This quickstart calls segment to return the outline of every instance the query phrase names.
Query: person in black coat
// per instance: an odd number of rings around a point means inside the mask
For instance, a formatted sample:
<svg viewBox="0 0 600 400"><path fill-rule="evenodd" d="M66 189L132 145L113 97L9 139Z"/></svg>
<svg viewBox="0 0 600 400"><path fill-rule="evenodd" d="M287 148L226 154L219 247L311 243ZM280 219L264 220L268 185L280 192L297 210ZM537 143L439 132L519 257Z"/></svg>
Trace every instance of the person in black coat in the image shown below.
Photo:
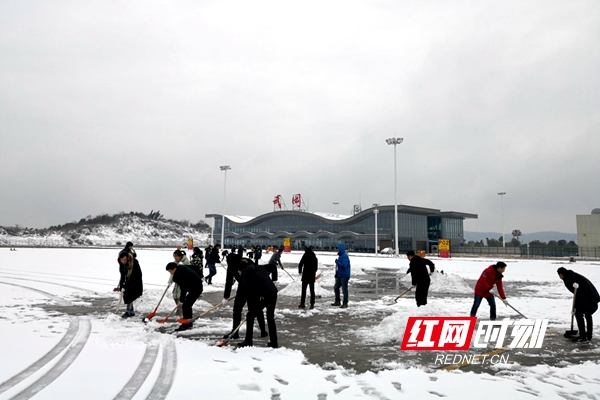
<svg viewBox="0 0 600 400"><path fill-rule="evenodd" d="M254 255L254 259L256 264L259 265L259 260L261 259L262 255L262 250L260 245L257 245Z"/></svg>
<svg viewBox="0 0 600 400"><path fill-rule="evenodd" d="M309 247L305 247L305 252L298 265L298 272L302 277L301 279L302 283L301 300L299 308L305 308L306 290L308 285L310 289L310 309L314 309L315 297L315 293L314 286L316 273L318 269L318 260L312 249Z"/></svg>
<svg viewBox="0 0 600 400"><path fill-rule="evenodd" d="M193 253L191 257L190 266L200 277L201 278L203 278L203 254L202 250L197 247L193 247Z"/></svg>
<svg viewBox="0 0 600 400"><path fill-rule="evenodd" d="M243 259L238 265L238 273L241 277L240 286L243 286L246 291L248 298L248 309L246 325L246 339L238 344L239 347L253 346L253 329L255 317L266 307L267 324L269 328L270 340L267 344L267 347L278 348L278 341L276 327L274 316L277 300L277 288L270 278L265 268L258 266L248 259Z"/></svg>
<svg viewBox="0 0 600 400"><path fill-rule="evenodd" d="M557 271L559 276L563 281L566 287L571 293L575 293L575 316L577 323L580 336L572 340L579 342L585 342L592 339L593 323L592 315L597 311L600 300L600 296L594 285L585 277L561 266Z"/></svg>
<svg viewBox="0 0 600 400"><path fill-rule="evenodd" d="M127 306L126 311L122 316L123 318L127 318L135 316L133 302L143 294L143 289L142 272L138 261L134 257L132 253L127 251L123 251L119 254L120 274L120 278L118 286L113 291L119 291L124 290L123 297L123 301Z"/></svg>
<svg viewBox="0 0 600 400"><path fill-rule="evenodd" d="M231 331L223 336L223 337L228 339L231 334L240 324L242 319L241 315L244 306L247 302L247 296L245 288L241 283L241 277L238 273L238 266L243 260L240 255L232 253L227 256L227 272L223 298L223 305L225 305L229 300L231 296L231 290L235 281L239 282L233 306L233 326ZM266 331L264 316L262 311L256 315L256 316L261 332L261 337L268 337L268 332ZM231 338L238 339L240 334L236 331Z"/></svg>
<svg viewBox="0 0 600 400"><path fill-rule="evenodd" d="M207 265L209 269L209 275L205 279L208 285L212 285L212 277L217 274L216 264L220 262L220 248L221 248L220 244L216 244L211 250L210 254L207 254Z"/></svg>
<svg viewBox="0 0 600 400"><path fill-rule="evenodd" d="M416 286L415 297L418 308L419 306L428 304L427 303L428 290L430 285L430 273L434 273L435 267L434 262L416 255L414 251L411 250L406 253L407 257L410 262L408 271L406 272L411 274L412 281L412 285ZM427 267L427 266L429 266L430 272Z"/></svg>
<svg viewBox="0 0 600 400"><path fill-rule="evenodd" d="M172 276L175 283L178 284L181 290L180 299L182 306L183 317L177 321L181 324L178 330L184 330L192 328L192 315L193 317L192 307L202 292L202 280L199 275L187 266L172 262L167 264L166 269Z"/></svg>

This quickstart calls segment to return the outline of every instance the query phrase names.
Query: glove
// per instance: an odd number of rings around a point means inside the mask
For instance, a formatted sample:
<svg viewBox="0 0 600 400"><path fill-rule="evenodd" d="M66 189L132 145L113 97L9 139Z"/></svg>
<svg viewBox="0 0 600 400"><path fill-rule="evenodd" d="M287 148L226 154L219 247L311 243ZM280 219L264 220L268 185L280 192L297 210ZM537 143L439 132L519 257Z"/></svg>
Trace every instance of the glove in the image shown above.
<svg viewBox="0 0 600 400"><path fill-rule="evenodd" d="M121 290L117 287L113 289L113 292L118 292Z"/></svg>
<svg viewBox="0 0 600 400"><path fill-rule="evenodd" d="M229 299L225 298L223 298L222 303L223 307L224 306L228 303Z"/></svg>
<svg viewBox="0 0 600 400"><path fill-rule="evenodd" d="M575 316L575 312L576 314L575 310L572 310L571 313L572 316Z"/></svg>
<svg viewBox="0 0 600 400"><path fill-rule="evenodd" d="M575 282L574 284L573 282L573 288L576 289L579 287L579 284Z"/></svg>
<svg viewBox="0 0 600 400"><path fill-rule="evenodd" d="M505 299L502 299L502 303L503 302L505 306L508 306L508 302L507 299L503 298Z"/></svg>

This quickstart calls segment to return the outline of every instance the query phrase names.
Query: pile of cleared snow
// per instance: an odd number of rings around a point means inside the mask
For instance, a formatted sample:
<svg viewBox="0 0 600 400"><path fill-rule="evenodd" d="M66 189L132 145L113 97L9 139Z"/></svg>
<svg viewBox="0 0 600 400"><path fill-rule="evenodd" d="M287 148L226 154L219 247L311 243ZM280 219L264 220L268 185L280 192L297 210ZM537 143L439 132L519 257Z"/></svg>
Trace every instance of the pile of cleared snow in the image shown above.
<svg viewBox="0 0 600 400"><path fill-rule="evenodd" d="M283 289L278 292L278 295L293 297L300 297L301 295L302 283L299 279L289 284ZM319 279L319 281L315 282L315 296L332 296L333 294L331 290L327 290L322 288ZM307 286L307 296L310 296L310 290Z"/></svg>
<svg viewBox="0 0 600 400"><path fill-rule="evenodd" d="M461 294L471 294L474 289L461 277L455 274L445 273L443 274L436 270L430 277L431 281L429 292L438 293ZM400 280L405 283L409 287L411 283L411 274L405 276Z"/></svg>

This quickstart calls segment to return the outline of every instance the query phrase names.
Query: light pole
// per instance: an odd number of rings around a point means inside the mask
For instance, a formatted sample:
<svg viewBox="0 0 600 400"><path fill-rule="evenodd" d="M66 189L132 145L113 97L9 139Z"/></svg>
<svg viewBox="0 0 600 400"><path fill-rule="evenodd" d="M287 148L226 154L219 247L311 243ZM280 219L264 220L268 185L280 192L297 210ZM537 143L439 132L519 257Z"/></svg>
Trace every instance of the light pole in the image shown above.
<svg viewBox="0 0 600 400"><path fill-rule="evenodd" d="M397 198L397 179L396 156L396 145L403 143L403 138L388 138L385 142L389 145L394 145L394 216L395 222L394 220L395 232L395 255L399 257L398 229L398 221Z"/></svg>
<svg viewBox="0 0 600 400"><path fill-rule="evenodd" d="M501 198L501 212L502 230L503 248L505 248L505 239L504 230L503 211L503 196L507 193L505 192L499 192L498 194Z"/></svg>
<svg viewBox="0 0 600 400"><path fill-rule="evenodd" d="M378 252L378 216L379 210L377 209L373 210L373 211L375 219L375 253L377 256Z"/></svg>
<svg viewBox="0 0 600 400"><path fill-rule="evenodd" d="M225 210L226 188L226 180L227 170L229 170L232 168L228 165L223 165L225 166L220 166L220 170L225 172L224 177L224 185L223 206L222 224L221 237L221 245L222 249L225 249L224 236L225 214Z"/></svg>

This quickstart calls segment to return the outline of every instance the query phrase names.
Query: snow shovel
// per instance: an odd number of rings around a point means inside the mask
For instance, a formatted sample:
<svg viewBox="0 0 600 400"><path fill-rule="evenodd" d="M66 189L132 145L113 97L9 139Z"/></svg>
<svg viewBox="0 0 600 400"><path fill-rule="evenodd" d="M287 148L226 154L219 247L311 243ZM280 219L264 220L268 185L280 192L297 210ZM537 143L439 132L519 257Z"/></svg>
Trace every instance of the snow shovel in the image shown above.
<svg viewBox="0 0 600 400"><path fill-rule="evenodd" d="M223 305L222 301L221 303L219 303L208 310L199 315L202 317L206 315L215 310ZM235 299L236 296L232 296L234 297L230 297L228 301Z"/></svg>
<svg viewBox="0 0 600 400"><path fill-rule="evenodd" d="M526 319L528 318L525 316L511 305L507 302L506 303L507 307L508 306L516 312L522 317ZM495 292L494 295L495 296L502 300L500 296L498 296Z"/></svg>
<svg viewBox="0 0 600 400"><path fill-rule="evenodd" d="M162 320L157 323L162 324L163 324L167 322L170 317L175 313L180 306L180 303L178 303L172 311Z"/></svg>
<svg viewBox="0 0 600 400"><path fill-rule="evenodd" d="M115 312L115 314L118 314L120 309L121 303L122 303L124 290L120 290L120 295Z"/></svg>
<svg viewBox="0 0 600 400"><path fill-rule="evenodd" d="M575 304L577 289L575 289L574 292L572 307L571 320L571 330L566 331L563 336L566 338L571 338L577 335L578 331L579 330L574 330L574 315L576 310L575 308Z"/></svg>
<svg viewBox="0 0 600 400"><path fill-rule="evenodd" d="M397 303L397 300L402 297L414 288L414 286L412 286L409 288L397 297L394 299L394 303Z"/></svg>
<svg viewBox="0 0 600 400"><path fill-rule="evenodd" d="M283 266L280 266L280 268L293 280L291 281L295 281L295 280L290 273L286 270L285 270Z"/></svg>
<svg viewBox="0 0 600 400"><path fill-rule="evenodd" d="M238 327L229 334L227 338L221 340L216 343L215 342L215 346L220 347L222 347L226 345L231 339L234 335L234 334L238 332L239 330L243 325L246 321L246 317L245 317L238 326Z"/></svg>
<svg viewBox="0 0 600 400"><path fill-rule="evenodd" d="M149 321L155 316L159 306L161 303L168 290L171 285L171 282L169 282L155 309L154 310L154 311L149 314L144 318L143 317L143 322L145 322L145 323Z"/></svg>

